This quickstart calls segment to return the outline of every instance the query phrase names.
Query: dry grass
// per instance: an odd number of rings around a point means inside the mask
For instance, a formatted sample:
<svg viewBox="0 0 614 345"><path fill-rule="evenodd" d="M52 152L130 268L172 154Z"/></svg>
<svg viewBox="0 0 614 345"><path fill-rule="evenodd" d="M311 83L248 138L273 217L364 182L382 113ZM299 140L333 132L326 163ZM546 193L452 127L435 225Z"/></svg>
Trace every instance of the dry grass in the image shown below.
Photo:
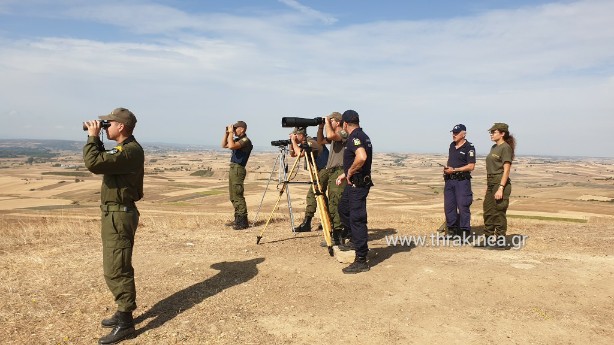
<svg viewBox="0 0 614 345"><path fill-rule="evenodd" d="M557 182L557 176L587 180L599 175L602 166L566 163L578 168L578 175L547 175L544 170L570 170L550 162L532 166L530 161L518 161L513 194L513 216L509 220L509 233L527 236L527 246L519 250L491 251L465 247L387 247L386 236L432 235L443 220L439 178L433 163L441 158L411 155L381 156L374 162L379 174L369 199L370 257L372 271L355 276L342 275L340 264L318 245L322 238L319 232L291 234L284 199L265 231L260 245L255 244L278 194L269 189L255 228L236 232L223 225L233 217L226 194L217 194L227 186L222 176L227 160L212 154L206 163L215 172L213 177L192 177L189 170L163 172L164 176L146 176L146 198L138 204L141 214L134 255L138 295L138 337L125 344L241 344L386 343L390 344L533 343L538 344L571 343L609 344L614 341L612 304L614 267L612 203L577 200L582 194L614 198L614 185L606 181L552 188L539 186L538 181ZM107 331L99 327L100 319L114 312L114 304L102 277L98 203L99 178L91 177L76 186L47 177L41 180L36 165L27 168L6 166L0 179L0 322L0 338L15 344L91 344ZM252 222L267 181L272 155L255 155L253 164L261 167L261 174L254 172L246 188ZM149 171L168 163L203 164L203 160L180 154L157 158ZM301 221L306 186L292 186L296 222ZM22 208L29 198L58 200L58 207ZM482 223L479 201L474 202L472 223L478 231ZM473 184L477 199L484 186L478 172ZM66 207L64 198L81 200L79 207ZM173 198L200 193L204 196L176 202ZM398 175L406 175L411 184L396 184ZM567 220L586 219L584 223Z"/></svg>

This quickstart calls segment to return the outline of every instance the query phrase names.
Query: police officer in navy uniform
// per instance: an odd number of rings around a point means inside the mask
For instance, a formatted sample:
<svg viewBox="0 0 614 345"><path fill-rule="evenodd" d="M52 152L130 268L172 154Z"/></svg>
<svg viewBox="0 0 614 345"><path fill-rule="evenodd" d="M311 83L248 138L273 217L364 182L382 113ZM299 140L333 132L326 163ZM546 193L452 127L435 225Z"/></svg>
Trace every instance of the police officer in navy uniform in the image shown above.
<svg viewBox="0 0 614 345"><path fill-rule="evenodd" d="M248 220L248 212L244 194L244 180L246 176L246 168L253 146L252 141L246 136L247 124L243 121L239 121L232 125L228 125L222 140L222 147L232 150L231 162L229 172L229 196L234 208L235 221L232 223L233 229L238 230L246 229L249 227Z"/></svg>
<svg viewBox="0 0 614 345"><path fill-rule="evenodd" d="M366 199L373 184L371 180L372 150L371 140L359 125L359 114L353 110L347 110L342 114L343 128L348 134L343 160L344 173L337 177L336 182L339 186L345 178L347 183L339 202L338 210L341 221L346 228L350 229L351 240L355 248L355 259L353 263L342 269L343 273L349 274L369 271L369 266L367 262L368 246L367 212L366 205Z"/></svg>
<svg viewBox="0 0 614 345"><path fill-rule="evenodd" d="M99 116L100 120L108 121L109 126L104 126L107 138L116 141L117 145L109 151L105 148L99 136L103 127L101 121L95 120L84 123L84 127L88 132L88 138L83 150L84 162L87 169L93 173L103 175L101 190L101 232L103 259L103 269L105 281L117 304L117 312L101 322L103 327L112 328L109 334L99 339L99 344L115 344L125 339L135 336L135 328L132 313L136 308L136 292L132 259L135 237L140 215L135 203L143 197L144 161L144 151L133 135L137 120L134 114L126 108L117 108L107 115Z"/></svg>
<svg viewBox="0 0 614 345"><path fill-rule="evenodd" d="M470 220L471 216L470 209L473 199L473 195L471 187L471 171L475 169L476 156L475 149L472 143L466 140L466 126L462 124L458 124L451 129L453 141L450 145L447 166L443 169L443 174L445 182L444 195L444 207L446 219L447 233L448 236L462 236L463 232L470 233L471 229L470 224Z"/></svg>

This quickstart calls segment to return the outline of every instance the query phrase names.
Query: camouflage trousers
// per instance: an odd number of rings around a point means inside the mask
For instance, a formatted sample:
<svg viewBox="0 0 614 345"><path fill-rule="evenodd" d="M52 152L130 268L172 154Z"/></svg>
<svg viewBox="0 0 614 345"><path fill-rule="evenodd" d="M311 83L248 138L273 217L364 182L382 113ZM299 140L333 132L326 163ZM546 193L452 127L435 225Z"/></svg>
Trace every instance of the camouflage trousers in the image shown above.
<svg viewBox="0 0 614 345"><path fill-rule="evenodd" d="M308 217L313 217L317 209L317 205L315 196L312 185L310 186L306 197L306 201L305 216ZM329 173L326 169L322 169L318 171L318 176L322 190L322 192L326 197L327 185L328 185Z"/></svg>
<svg viewBox="0 0 614 345"><path fill-rule="evenodd" d="M506 212L509 205L509 198L511 194L512 186L509 178L503 190L503 198L499 200L495 200L495 194L499 188L501 180L501 175L495 175L487 179L487 188L483 204L483 214L485 230L484 231L486 236L496 235L499 236L505 236L507 231L507 221Z"/></svg>
<svg viewBox="0 0 614 345"><path fill-rule="evenodd" d="M139 219L139 213L136 208L132 208L127 211L103 211L101 218L101 231L103 258L103 269L105 281L109 289L112 293L118 306L118 311L125 312L130 312L136 309L136 292L134 276L134 269L132 265L132 257L135 235Z"/></svg>
<svg viewBox="0 0 614 345"><path fill-rule="evenodd" d="M234 208L234 212L235 216L247 216L248 212L246 202L244 196L244 182L246 175L246 171L245 167L235 163L231 163L229 173L229 190L230 200Z"/></svg>
<svg viewBox="0 0 614 345"><path fill-rule="evenodd" d="M339 175L343 174L343 167L334 167L327 169L322 169L319 173L320 183L326 198L326 204L331 222L332 230L341 230L343 227L338 210L338 204L346 184L345 179L342 184L338 186L336 184L336 180ZM307 204L305 214L305 216L314 216L317 206L315 196L311 187L307 195Z"/></svg>

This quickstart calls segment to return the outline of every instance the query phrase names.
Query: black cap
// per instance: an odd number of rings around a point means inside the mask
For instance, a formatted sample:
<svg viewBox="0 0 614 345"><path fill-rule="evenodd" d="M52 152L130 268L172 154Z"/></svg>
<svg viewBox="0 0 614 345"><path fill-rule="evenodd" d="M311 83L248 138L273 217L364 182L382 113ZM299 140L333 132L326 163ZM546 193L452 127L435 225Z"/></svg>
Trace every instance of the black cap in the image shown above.
<svg viewBox="0 0 614 345"><path fill-rule="evenodd" d="M356 111L352 110L347 110L343 113L342 118L343 122L350 123L359 123L359 115Z"/></svg>
<svg viewBox="0 0 614 345"><path fill-rule="evenodd" d="M457 124L457 125L453 127L453 128L450 132L454 133L458 133L462 131L466 131L466 126L462 124Z"/></svg>

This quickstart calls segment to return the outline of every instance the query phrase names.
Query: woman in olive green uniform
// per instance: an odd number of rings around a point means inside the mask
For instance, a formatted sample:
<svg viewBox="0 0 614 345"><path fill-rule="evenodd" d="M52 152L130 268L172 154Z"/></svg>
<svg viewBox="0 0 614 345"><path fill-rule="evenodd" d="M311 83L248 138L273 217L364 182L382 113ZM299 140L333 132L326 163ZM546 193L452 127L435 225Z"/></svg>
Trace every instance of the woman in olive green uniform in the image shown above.
<svg viewBox="0 0 614 345"><path fill-rule="evenodd" d="M509 203L509 199L511 192L510 168L515 155L514 154L516 143L514 138L509 132L508 124L503 123L495 123L489 130L491 140L495 142L486 158L487 180L487 188L484 200L483 207L484 214L485 236L506 236L507 222L506 213Z"/></svg>

